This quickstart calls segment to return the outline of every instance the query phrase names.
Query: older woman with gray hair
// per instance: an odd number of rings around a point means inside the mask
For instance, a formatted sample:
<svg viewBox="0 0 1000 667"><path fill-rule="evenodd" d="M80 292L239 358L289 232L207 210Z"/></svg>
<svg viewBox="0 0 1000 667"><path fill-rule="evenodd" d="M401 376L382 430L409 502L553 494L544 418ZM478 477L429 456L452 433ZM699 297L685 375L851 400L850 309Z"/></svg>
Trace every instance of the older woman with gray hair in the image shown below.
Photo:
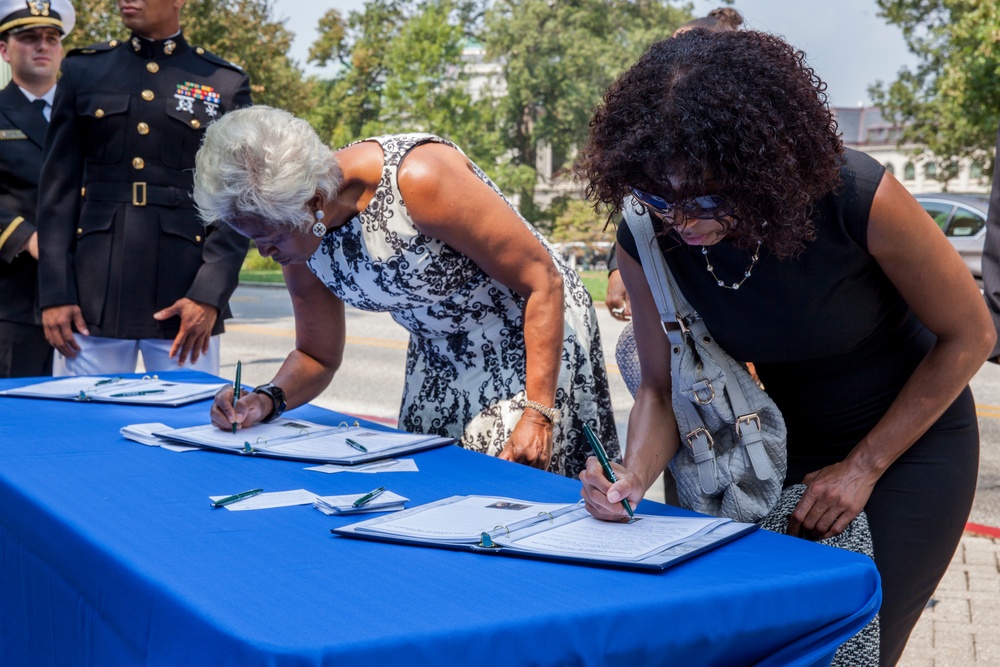
<svg viewBox="0 0 1000 667"><path fill-rule="evenodd" d="M281 264L296 318L296 346L271 382L241 397L233 407L231 388L220 391L211 410L212 421L223 429L266 421L317 396L331 382L341 362L345 344L345 302L363 310L387 312L411 334L398 427L408 431L456 437L467 448L575 477L585 465L587 450L581 429L589 422L615 457L618 446L593 302L576 275L478 167L451 143L429 134L377 136L331 152L306 122L278 109L256 106L227 114L209 127L196 161L195 200L206 222L224 222L255 242L260 252Z"/></svg>

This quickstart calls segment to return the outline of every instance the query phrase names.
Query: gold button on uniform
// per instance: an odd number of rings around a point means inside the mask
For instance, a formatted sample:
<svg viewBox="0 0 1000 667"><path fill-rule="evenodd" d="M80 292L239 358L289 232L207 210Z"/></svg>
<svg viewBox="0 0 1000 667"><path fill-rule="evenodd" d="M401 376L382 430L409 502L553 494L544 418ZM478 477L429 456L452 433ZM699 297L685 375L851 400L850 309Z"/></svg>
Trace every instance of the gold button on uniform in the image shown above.
<svg viewBox="0 0 1000 667"><path fill-rule="evenodd" d="M132 163L133 169L140 170L144 168L144 159L137 157L133 159Z"/></svg>
<svg viewBox="0 0 1000 667"><path fill-rule="evenodd" d="M190 124L193 128L198 129L201 125L199 120L197 119L191 119Z"/></svg>
<svg viewBox="0 0 1000 667"><path fill-rule="evenodd" d="M151 73L157 73L159 69L159 65L155 62L147 62L146 69Z"/></svg>
<svg viewBox="0 0 1000 667"><path fill-rule="evenodd" d="M148 102L153 100L155 96L152 90L147 89L142 91L141 95L142 99Z"/></svg>
<svg viewBox="0 0 1000 667"><path fill-rule="evenodd" d="M78 228L77 231L78 236L83 234L83 230L82 228Z"/></svg>
<svg viewBox="0 0 1000 667"><path fill-rule="evenodd" d="M147 135L149 132L149 125L144 122L140 122L137 127L137 130L140 135Z"/></svg>
<svg viewBox="0 0 1000 667"><path fill-rule="evenodd" d="M198 47L195 49L197 54L202 55L206 52L204 50L202 47Z"/></svg>
<svg viewBox="0 0 1000 667"><path fill-rule="evenodd" d="M109 46L113 48L117 46L119 44L118 40L114 39L113 39L109 41Z"/></svg>
<svg viewBox="0 0 1000 667"><path fill-rule="evenodd" d="M103 118L103 117L105 113L103 109L97 109L94 114L96 118Z"/></svg>
<svg viewBox="0 0 1000 667"><path fill-rule="evenodd" d="M202 241L202 237L200 235L196 235L195 238L196 243L200 243Z"/></svg>

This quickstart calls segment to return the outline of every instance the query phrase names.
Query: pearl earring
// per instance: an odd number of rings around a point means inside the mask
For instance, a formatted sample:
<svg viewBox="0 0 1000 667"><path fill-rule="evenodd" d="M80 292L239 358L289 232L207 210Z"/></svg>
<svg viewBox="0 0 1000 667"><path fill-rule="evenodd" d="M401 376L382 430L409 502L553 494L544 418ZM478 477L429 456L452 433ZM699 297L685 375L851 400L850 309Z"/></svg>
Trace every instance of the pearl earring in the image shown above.
<svg viewBox="0 0 1000 667"><path fill-rule="evenodd" d="M323 238L327 231L327 227L322 222L325 213L321 210L316 210L314 214L316 221L312 228L312 233L317 237Z"/></svg>

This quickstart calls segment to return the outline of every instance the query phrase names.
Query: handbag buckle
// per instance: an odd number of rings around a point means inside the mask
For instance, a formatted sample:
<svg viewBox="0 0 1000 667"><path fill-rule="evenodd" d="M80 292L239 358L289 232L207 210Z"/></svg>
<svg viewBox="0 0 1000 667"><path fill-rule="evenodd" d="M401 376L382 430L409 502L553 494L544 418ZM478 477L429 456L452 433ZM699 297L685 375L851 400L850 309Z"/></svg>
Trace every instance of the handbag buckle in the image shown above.
<svg viewBox="0 0 1000 667"><path fill-rule="evenodd" d="M692 394L694 401L700 405L707 405L713 402L715 395L714 387L709 379L705 379L695 384L692 388ZM699 392L705 392L708 391L708 397L703 400ZM697 385L704 385L700 387Z"/></svg>
<svg viewBox="0 0 1000 667"><path fill-rule="evenodd" d="M751 413L749 414L738 417L735 422L735 429L738 437L742 438L742 433L741 424L745 423L746 424L756 423L757 431L758 433L762 431L760 416L756 413Z"/></svg>
<svg viewBox="0 0 1000 667"><path fill-rule="evenodd" d="M698 427L687 434L686 438L689 448L694 449L694 442L699 436L704 435L708 443L708 449L714 449L714 439L710 431L709 431L704 427Z"/></svg>

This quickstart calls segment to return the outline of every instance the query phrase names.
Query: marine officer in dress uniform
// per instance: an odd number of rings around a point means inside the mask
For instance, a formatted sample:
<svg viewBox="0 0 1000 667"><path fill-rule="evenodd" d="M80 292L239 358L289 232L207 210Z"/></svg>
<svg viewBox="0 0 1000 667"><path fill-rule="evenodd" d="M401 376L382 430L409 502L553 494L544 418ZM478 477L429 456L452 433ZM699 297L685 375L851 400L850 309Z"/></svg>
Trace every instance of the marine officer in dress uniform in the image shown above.
<svg viewBox="0 0 1000 667"><path fill-rule="evenodd" d="M0 57L10 65L12 79L0 93L0 377L19 377L51 375L53 350L46 341L37 302L37 256L36 206L44 140L63 52L61 40L73 27L76 13L68 0L41 2L21 0L0 0Z"/></svg>
<svg viewBox="0 0 1000 667"><path fill-rule="evenodd" d="M187 43L180 28L180 13L185 0L117 0L123 22L133 33L124 41L113 40L70 52L65 61L46 142L39 201L39 288L46 339L57 349L55 375L133 372L140 350L146 371L176 369L180 365L218 374L219 341L248 242L227 225L205 228L192 202L194 158L206 126L225 112L252 104L248 78L239 67Z"/></svg>

